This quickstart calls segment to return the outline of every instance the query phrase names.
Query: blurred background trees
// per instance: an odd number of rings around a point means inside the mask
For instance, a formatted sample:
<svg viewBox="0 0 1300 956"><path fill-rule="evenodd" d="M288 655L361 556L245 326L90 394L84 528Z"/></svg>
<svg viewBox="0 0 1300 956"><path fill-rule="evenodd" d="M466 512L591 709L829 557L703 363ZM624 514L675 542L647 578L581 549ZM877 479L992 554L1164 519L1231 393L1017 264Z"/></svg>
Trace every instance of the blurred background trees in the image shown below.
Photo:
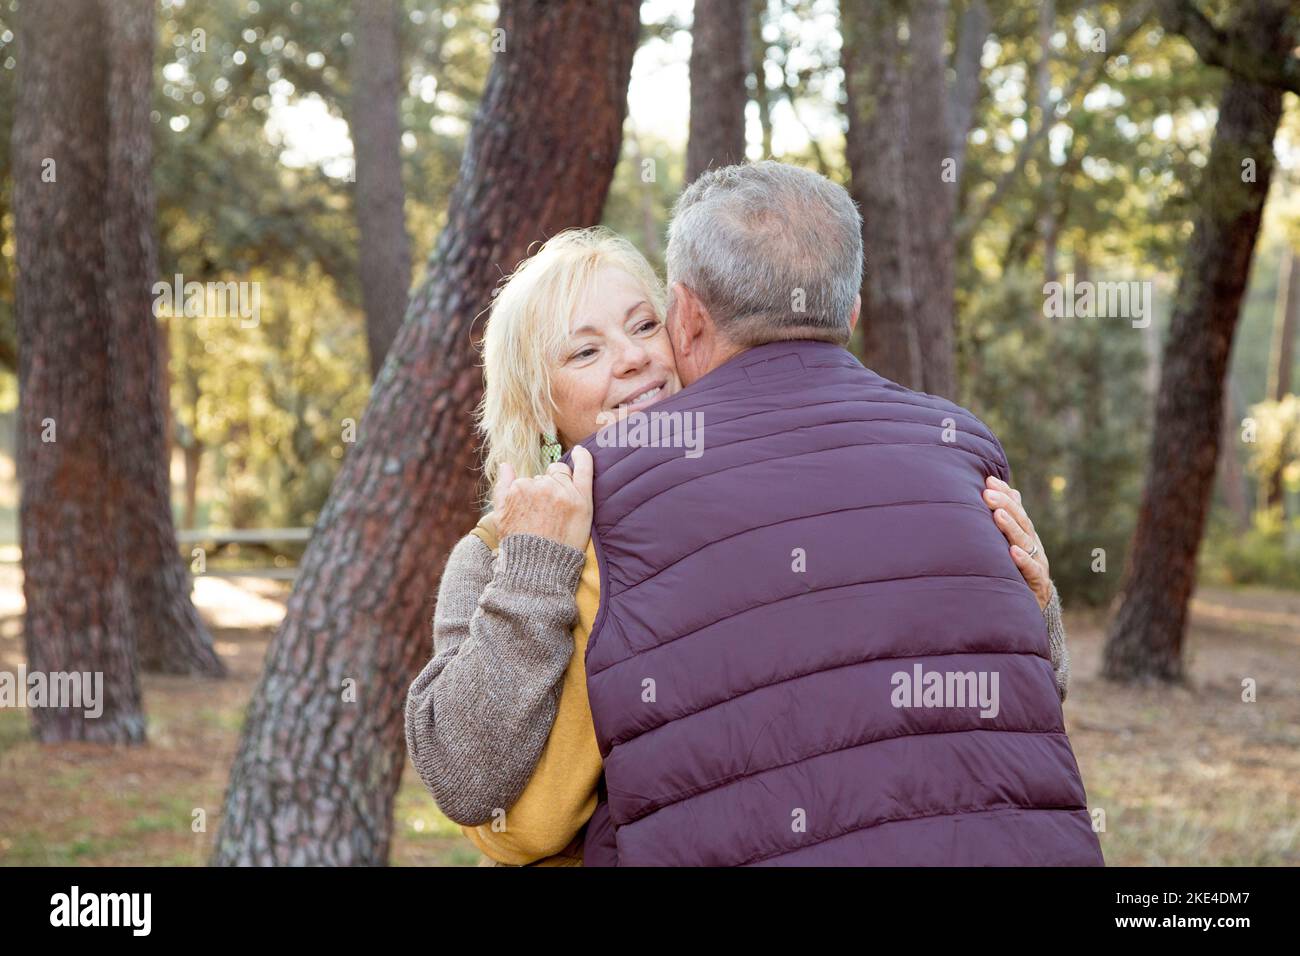
<svg viewBox="0 0 1300 956"><path fill-rule="evenodd" d="M1274 167L1273 144L1282 112L1283 88L1232 73L1223 87L1210 155L1192 192L1193 231L1184 253L1174 307L1162 355L1151 446L1134 541L1121 586L1122 599L1110 627L1103 673L1114 679L1151 678L1180 681L1184 676L1183 641L1195 579L1195 566L1217 466L1227 368ZM1251 0L1236 7L1228 33L1218 34L1238 51L1225 59L1199 54L1210 61L1250 59L1255 65L1286 62L1300 37L1300 22L1292 22L1289 0ZM1186 31L1186 4L1161 3L1163 26Z"/></svg>
<svg viewBox="0 0 1300 956"><path fill-rule="evenodd" d="M55 86L22 89L25 74L83 96L88 76L56 78L23 61L18 22L56 8L28 0L0 0L0 367L0 466L19 455L14 436L33 427L17 404L20 365L51 360L86 375L86 395L125 375L139 409L154 377L161 423L128 439L141 469L170 467L173 520L178 528L310 528L343 554L330 491L356 499L370 461L360 423L398 400L380 359L413 322L424 323L420 366L443 393L415 399L429 421L415 432L382 425L409 453L473 462L466 431L435 429L472 405L474 319L531 242L567 225L602 219L662 266L664 231L674 197L701 169L742 156L806 164L845 184L863 207L867 269L856 354L888 376L968 405L1000 435L1067 605L1109 606L1129 573L1129 601L1113 632L1138 647L1111 676L1176 675L1182 614L1193 581L1300 587L1300 402L1296 395L1300 301L1300 120L1294 98L1297 11L1279 0L1110 2L1070 0L719 0L651 0L641 5L626 108L605 185L571 165L559 171L523 160L572 147L562 133L603 142L612 113L535 125L537 103L501 119L521 155L511 209L553 194L573 202L511 222L499 199L464 193L478 178L469 132L503 59L498 17L533 4L419 0L319 3L296 0L146 0L154 38L147 114L150 151L124 149L113 180L61 201L82 217L151 174L155 265L134 273L158 281L257 283L257 321L159 308L155 371L138 306L116 334L141 350L111 352L106 329L78 327L75 349L53 333L71 318L58 294L107 303L106 293L76 291L93 278L36 250L79 249L93 239L40 217L29 172L53 148L40 145ZM1049 317L1044 286L1061 282L1149 282L1155 297L1151 319ZM435 590L439 558L459 530L446 515L469 514L472 481L457 481L435 513L393 531L407 567L418 544L424 573L406 578L416 605ZM325 558L290 543L270 549L284 568L304 558L302 585L333 581ZM1229 167L1250 199L1238 231L1215 219ZM414 604L399 609L397 671L419 656L405 637L419 616ZM0 514L9 542L20 540L13 468ZM16 310L24 281L44 305L20 336ZM106 522L114 508L89 481L76 505ZM202 626L166 626L200 648ZM557 112L586 109L567 86ZM32 39L32 57L69 55ZM556 50L553 71L583 70ZM1212 148L1228 132L1247 147ZM304 629L305 595L289 618ZM137 661L166 670L162 651ZM1241 181L1243 159L1254 159L1252 183ZM112 582L114 568L78 565ZM482 254L463 259L466 235ZM160 518L152 541L171 535Z"/></svg>
<svg viewBox="0 0 1300 956"><path fill-rule="evenodd" d="M856 345L864 359L901 381L926 386L923 366L943 365L949 346L926 329L916 288L934 287L930 242L911 243L931 213L946 223L952 264L952 386L941 390L982 413L1003 439L1020 485L1034 506L1065 599L1103 605L1115 594L1134 525L1160 352L1193 210L1190 190L1207 161L1215 107L1226 73L1204 63L1186 40L1165 30L1153 5L1004 2L859 3L855 0L755 0L711 6L710 16L743 24L745 43L725 25L708 43L730 45L694 68L712 70L694 93L709 106L708 123L690 124L692 5L646 3L629 119L604 219L659 261L668 211L687 174L688 140L720 155L742 109L745 155L805 163L845 182L868 211L864 328L875 338ZM159 1L152 118L160 279L256 281L263 287L260 324L162 315L177 520L183 526L298 526L314 524L345 452L339 421L361 419L373 372L369 329L392 321L405 227L412 266L428 256L440 225L492 55L493 8L475 3L394 1L396 62L384 77L364 69L363 36L386 38L386 25L365 33L348 3L305 5L299 0ZM1202 563L1214 578L1264 582L1283 572L1283 510L1300 481L1282 399L1294 385L1270 369L1295 358L1294 334L1281 338L1282 269L1295 245L1296 116L1289 110L1279 131L1280 165L1231 359L1224 418L1236 440L1225 444ZM1157 316L1147 329L1099 319L1052 320L1042 315L1043 282L1064 276L1153 281ZM400 177L385 158L375 158L378 195L406 195L402 217L365 200L366 162L349 145L359 97L394 97ZM13 191L10 155L0 150L0 358L15 373ZM915 155L919 132L939 125L909 121L937 96L914 81L941 72L946 78L945 117L953 181L932 177L932 190L905 179L935 162ZM9 142L15 102L17 0L0 3L0 134ZM382 246L384 275L370 282L390 299L366 306L364 254ZM385 239L362 242L366 214L382 215ZM745 58L744 98L735 98L736 57ZM1240 424L1248 416L1262 425L1245 441ZM385 90L352 89L360 74ZM669 90L681 100L649 110Z"/></svg>

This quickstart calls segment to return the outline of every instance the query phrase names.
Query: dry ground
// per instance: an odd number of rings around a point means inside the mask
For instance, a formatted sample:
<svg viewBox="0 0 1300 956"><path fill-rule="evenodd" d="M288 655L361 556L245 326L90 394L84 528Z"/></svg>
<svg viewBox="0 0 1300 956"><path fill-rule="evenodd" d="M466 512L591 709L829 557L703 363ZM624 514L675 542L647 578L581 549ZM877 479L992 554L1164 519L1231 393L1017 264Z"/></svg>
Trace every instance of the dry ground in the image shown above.
<svg viewBox="0 0 1300 956"><path fill-rule="evenodd" d="M1110 865L1298 865L1300 857L1300 593L1204 589L1196 600L1190 641L1191 681L1186 688L1115 687L1096 678L1103 635L1100 616L1066 614L1073 666L1065 717L1092 807L1105 810L1104 853ZM0 708L0 864L199 865L207 859L242 716L275 625L283 614L284 583L200 578L194 595L234 676L226 682L150 676L143 679L150 745L142 748L103 748L87 745L40 746L30 739L27 711ZM473 865L479 856L433 805L410 766L398 794L392 863L400 865ZM22 663L21 588L17 569L0 566L0 670L14 671ZM1257 683L1257 703L1242 702L1242 681L1250 677ZM195 834L190 826L197 808L206 811L206 832Z"/></svg>

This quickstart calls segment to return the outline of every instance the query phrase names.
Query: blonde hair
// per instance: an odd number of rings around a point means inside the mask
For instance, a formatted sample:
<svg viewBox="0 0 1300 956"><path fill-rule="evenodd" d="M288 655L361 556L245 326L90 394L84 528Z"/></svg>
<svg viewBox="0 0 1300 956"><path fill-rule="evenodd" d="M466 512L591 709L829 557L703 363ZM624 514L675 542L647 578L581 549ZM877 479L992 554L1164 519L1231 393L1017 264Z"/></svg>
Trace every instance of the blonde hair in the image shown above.
<svg viewBox="0 0 1300 956"><path fill-rule="evenodd" d="M483 476L487 498L503 464L510 463L520 478L542 474L547 466L541 437L546 432L559 438L554 426L555 403L551 392L551 368L559 360L569 332L569 326L600 269L608 266L624 270L637 281L657 316L663 321L666 309L664 287L648 261L630 242L604 227L565 230L544 243L536 253L522 262L496 291L483 338L484 393L476 411L475 425L484 442Z"/></svg>

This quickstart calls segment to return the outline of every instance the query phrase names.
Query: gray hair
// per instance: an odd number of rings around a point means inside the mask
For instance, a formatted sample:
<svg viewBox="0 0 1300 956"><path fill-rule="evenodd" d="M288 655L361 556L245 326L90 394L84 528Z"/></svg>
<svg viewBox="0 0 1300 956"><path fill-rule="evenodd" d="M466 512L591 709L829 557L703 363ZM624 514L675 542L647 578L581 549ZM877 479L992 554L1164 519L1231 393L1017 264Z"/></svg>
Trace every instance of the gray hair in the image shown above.
<svg viewBox="0 0 1300 956"><path fill-rule="evenodd" d="M813 171L773 161L719 167L701 174L678 198L669 227L666 263L669 288L679 282L691 289L708 310L720 333L736 345L747 347L789 338L813 338L848 344L851 313L861 285L863 266L862 219L847 190Z"/></svg>

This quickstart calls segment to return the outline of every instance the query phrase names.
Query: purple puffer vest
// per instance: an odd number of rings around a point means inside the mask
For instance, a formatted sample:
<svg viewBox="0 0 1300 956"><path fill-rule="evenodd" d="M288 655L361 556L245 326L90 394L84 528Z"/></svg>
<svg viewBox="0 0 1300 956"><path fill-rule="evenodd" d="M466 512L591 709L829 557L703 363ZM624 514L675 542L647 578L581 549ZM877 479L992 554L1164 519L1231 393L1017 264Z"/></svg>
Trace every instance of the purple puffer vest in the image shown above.
<svg viewBox="0 0 1300 956"><path fill-rule="evenodd" d="M947 400L903 388L866 369L848 352L827 342L769 343L744 352L648 411L689 413L703 425L702 454L676 447L610 447L617 425L584 441L595 459L593 536L600 567L601 602L586 654L588 694L605 771L600 801L585 838L585 865L1103 865L1056 690L1043 617L981 497L986 475L1010 478L1002 446L980 420Z"/></svg>

